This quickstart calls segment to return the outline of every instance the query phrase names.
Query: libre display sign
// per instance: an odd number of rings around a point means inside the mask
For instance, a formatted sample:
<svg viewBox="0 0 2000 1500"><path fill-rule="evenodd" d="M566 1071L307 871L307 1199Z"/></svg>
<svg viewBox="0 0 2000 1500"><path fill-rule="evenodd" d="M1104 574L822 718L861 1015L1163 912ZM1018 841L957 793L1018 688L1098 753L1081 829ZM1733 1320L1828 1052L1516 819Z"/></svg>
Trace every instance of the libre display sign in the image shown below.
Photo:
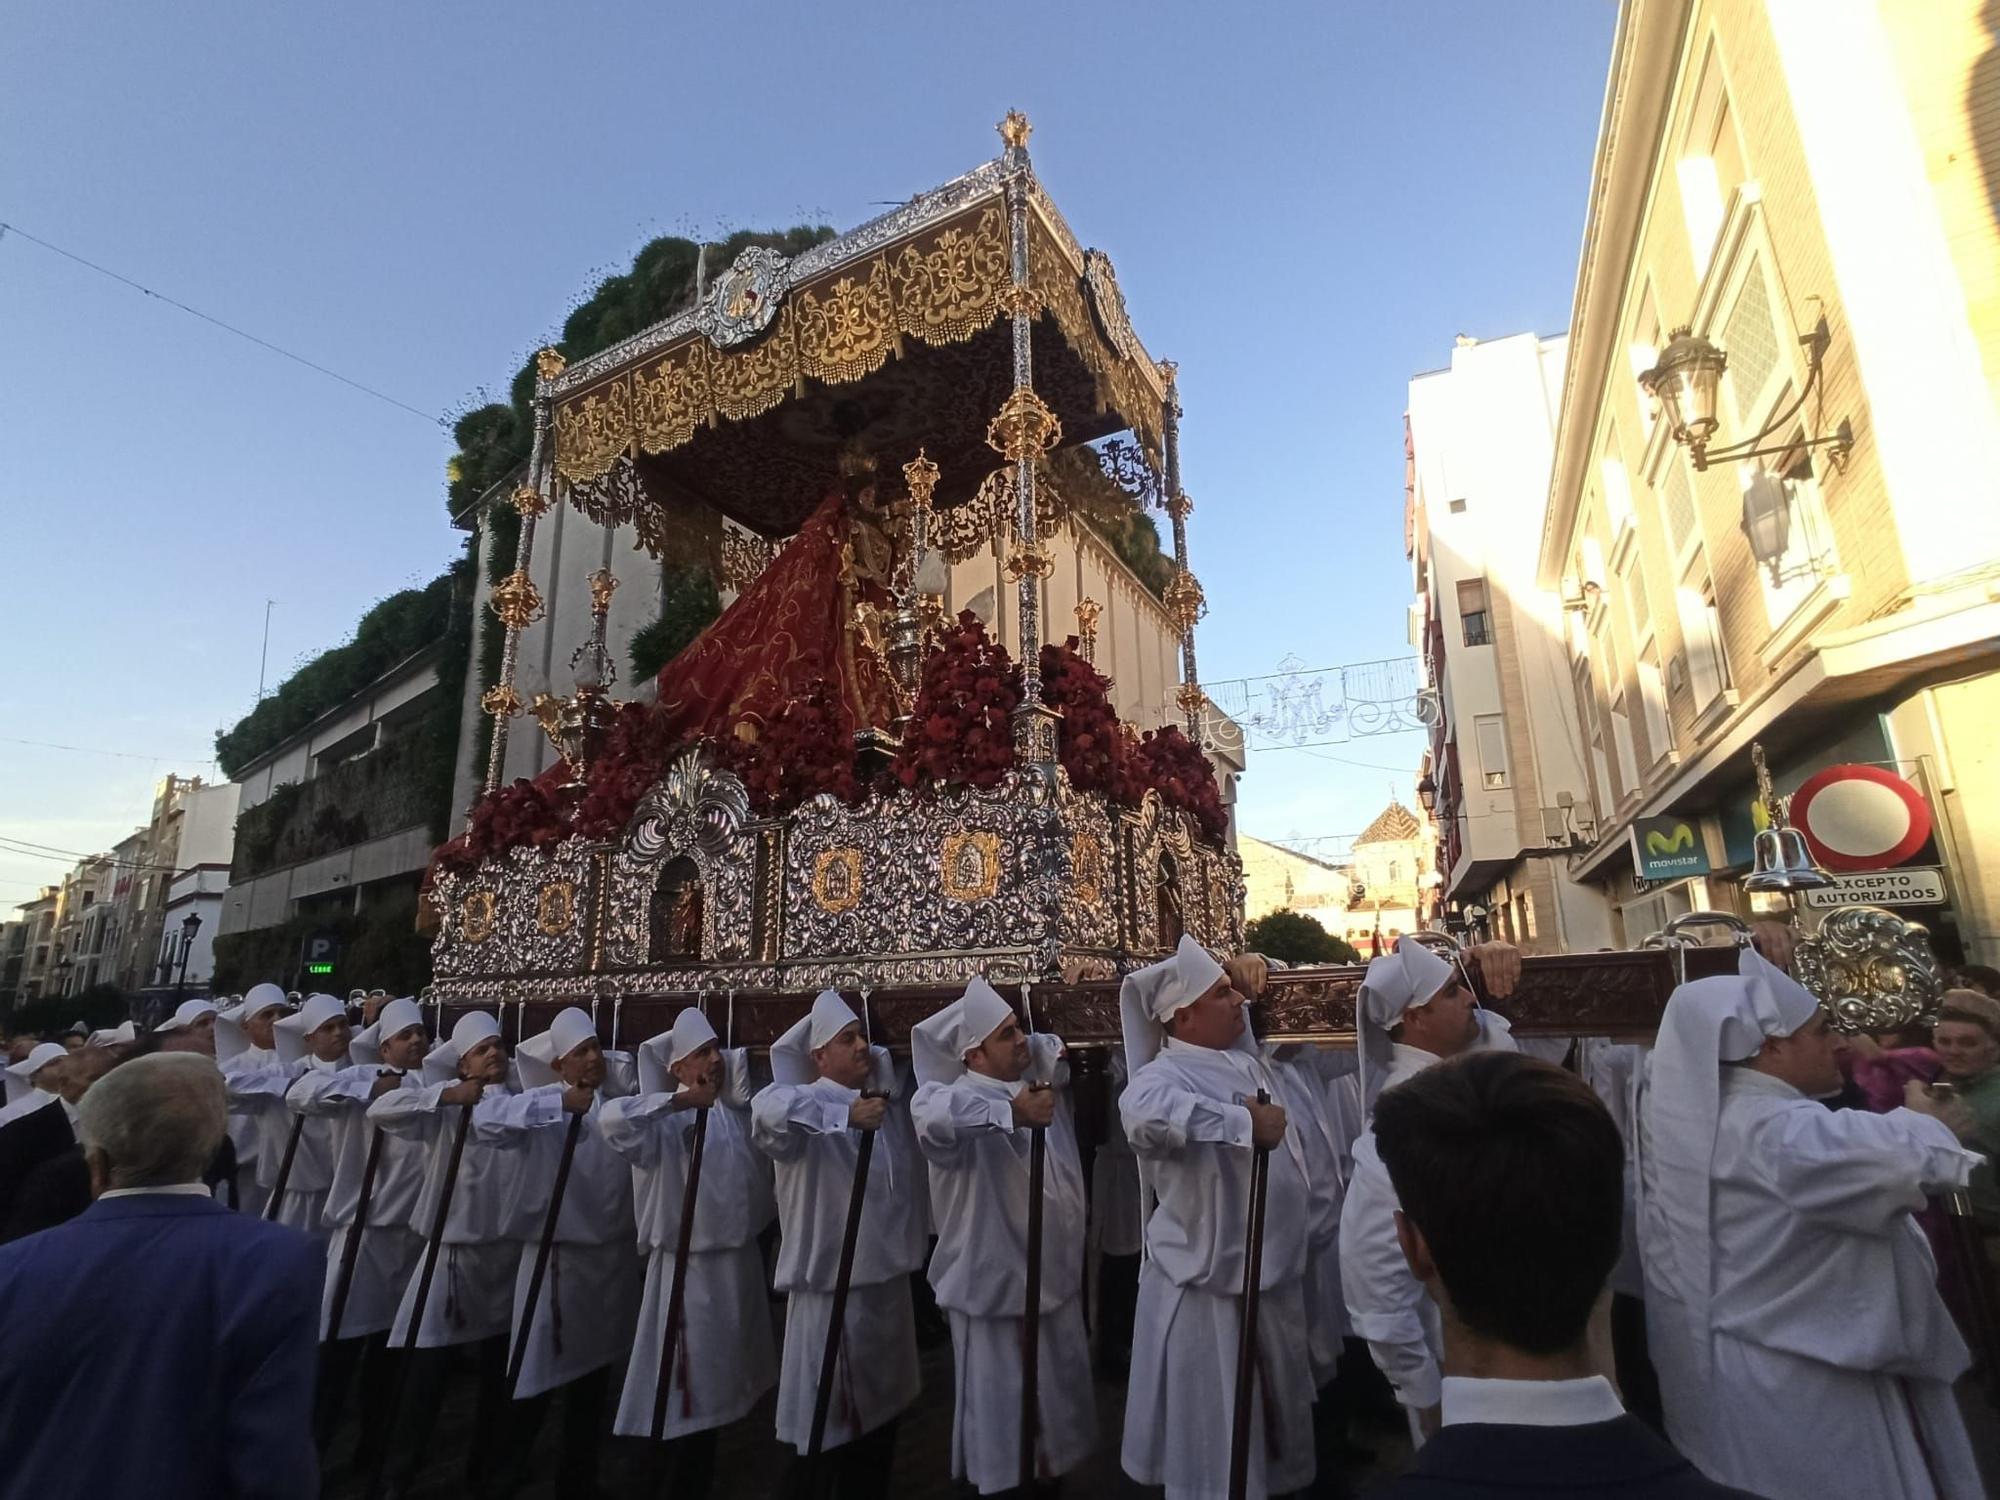
<svg viewBox="0 0 2000 1500"><path fill-rule="evenodd" d="M1630 834L1635 875L1646 881L1673 880L1710 873L1711 866L1695 819L1672 814L1635 820Z"/></svg>

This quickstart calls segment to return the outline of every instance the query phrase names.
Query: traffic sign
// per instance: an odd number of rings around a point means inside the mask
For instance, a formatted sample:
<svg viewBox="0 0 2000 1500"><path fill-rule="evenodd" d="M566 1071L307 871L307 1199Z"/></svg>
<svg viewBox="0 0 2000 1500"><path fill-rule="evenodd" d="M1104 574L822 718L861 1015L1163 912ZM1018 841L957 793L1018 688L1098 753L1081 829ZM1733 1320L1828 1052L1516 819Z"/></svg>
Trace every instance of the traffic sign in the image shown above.
<svg viewBox="0 0 2000 1500"><path fill-rule="evenodd" d="M1941 869L1934 867L1908 867L1899 869L1839 874L1833 886L1805 891L1806 905L1813 909L1827 909L1854 904L1888 906L1923 905L1943 905L1947 899Z"/></svg>
<svg viewBox="0 0 2000 1500"><path fill-rule="evenodd" d="M1801 828L1818 863L1834 872L1875 871L1895 866L1917 855L1931 835L1933 818L1922 793L1905 778L1883 767L1861 763L1832 766L1809 777L1790 798L1790 820Z"/></svg>

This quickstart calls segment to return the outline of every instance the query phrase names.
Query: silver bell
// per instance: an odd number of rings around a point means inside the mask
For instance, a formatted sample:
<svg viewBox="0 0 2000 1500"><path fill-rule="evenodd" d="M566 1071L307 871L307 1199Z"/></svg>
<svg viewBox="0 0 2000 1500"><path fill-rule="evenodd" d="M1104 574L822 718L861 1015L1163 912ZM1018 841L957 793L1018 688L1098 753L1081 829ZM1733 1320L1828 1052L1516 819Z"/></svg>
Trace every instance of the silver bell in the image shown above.
<svg viewBox="0 0 2000 1500"><path fill-rule="evenodd" d="M1756 833L1753 843L1753 868L1743 881L1745 891L1786 893L1830 887L1835 884L1834 878L1816 865L1801 831L1790 827L1770 827Z"/></svg>

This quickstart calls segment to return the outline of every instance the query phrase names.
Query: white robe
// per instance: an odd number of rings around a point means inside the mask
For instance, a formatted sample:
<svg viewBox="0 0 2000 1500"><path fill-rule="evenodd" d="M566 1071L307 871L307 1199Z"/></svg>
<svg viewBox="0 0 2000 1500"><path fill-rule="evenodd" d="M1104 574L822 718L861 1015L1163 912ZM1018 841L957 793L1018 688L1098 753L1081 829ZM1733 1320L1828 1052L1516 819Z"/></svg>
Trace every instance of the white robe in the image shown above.
<svg viewBox="0 0 2000 1500"><path fill-rule="evenodd" d="M1373 1358L1411 1415L1412 1433L1417 1434L1415 1412L1441 1401L1441 1326L1436 1306L1411 1274L1396 1237L1394 1216L1400 1205L1378 1153L1371 1124L1354 1144L1352 1173L1343 1208L1339 1236L1343 1291L1354 1334L1368 1343ZM1384 1084L1384 1092L1442 1060L1424 1050L1393 1043L1390 1069Z"/></svg>
<svg viewBox="0 0 2000 1500"><path fill-rule="evenodd" d="M708 1112L683 1297L682 1332L669 1384L663 1438L672 1439L740 1420L777 1381L776 1352L758 1237L776 1214L767 1163L752 1147L747 1054L740 1049L725 1053L725 1083L717 1105ZM620 1435L650 1437L696 1111L672 1111L673 1094L657 1093L607 1101L598 1122L607 1143L631 1164L639 1247L647 1256L644 1291L613 1431Z"/></svg>
<svg viewBox="0 0 2000 1500"><path fill-rule="evenodd" d="M1308 1242L1303 1286L1313 1383L1318 1390L1328 1385L1337 1373L1342 1341L1349 1329L1340 1278L1339 1233L1346 1178L1351 1162L1351 1145L1336 1124L1328 1084L1317 1047L1265 1047L1262 1054L1278 1088L1274 1097L1283 1106L1303 1150L1308 1181Z"/></svg>
<svg viewBox="0 0 2000 1500"><path fill-rule="evenodd" d="M1690 1455L1716 1480L1780 1500L1819 1500L1835 1493L1880 1500L1975 1497L1984 1494L1951 1386L1970 1359L1935 1285L1935 1263L1913 1216L1927 1187L1961 1185L1975 1160L1940 1122L1910 1111L1833 1111L1755 1069L1725 1067L1713 1165L1707 1330L1690 1324L1659 1367L1664 1401L1677 1435L1691 1442ZM1641 1228L1650 1273L1677 1229L1654 1213ZM1660 1311L1686 1317L1684 1303L1663 1300Z"/></svg>
<svg viewBox="0 0 2000 1500"><path fill-rule="evenodd" d="M1095 1405L1080 1296L1085 1224L1083 1181L1059 1038L1037 1034L1028 1078L1012 1085L969 1072L951 1083L926 1083L917 1090L911 1109L917 1141L929 1168L931 1200L939 1236L929 1277L952 1330L956 1373L952 1450L952 1475L970 1481L982 1494L1011 1489L1018 1483L1031 1131L1014 1128L1012 1100L1030 1082L1050 1082L1059 1088L1056 1116L1046 1134L1038 1334L1037 1477L1054 1478L1079 1465L1096 1445Z"/></svg>
<svg viewBox="0 0 2000 1500"><path fill-rule="evenodd" d="M335 1123L330 1116L304 1116L290 1108L287 1097L293 1085L307 1073L337 1074L343 1064L306 1057L291 1063L276 1062L262 1067L240 1067L224 1076L228 1101L251 1118L258 1146L256 1181L264 1205L276 1188L295 1125L298 1129L298 1142L275 1221L306 1232L324 1243L329 1233L322 1219L325 1199L332 1181Z"/></svg>
<svg viewBox="0 0 2000 1500"><path fill-rule="evenodd" d="M229 1105L228 1135L236 1154L237 1209L260 1217L265 1206L266 1192L258 1183L258 1166L271 1125L283 1126L286 1122L276 1115L247 1103L239 1104L232 1099ZM236 1073L254 1073L278 1064L280 1060L275 1048L247 1047L219 1065L226 1083ZM276 1147L281 1154L284 1143L281 1133Z"/></svg>
<svg viewBox="0 0 2000 1500"><path fill-rule="evenodd" d="M409 1225L427 1163L423 1147L417 1140L382 1134L380 1155L370 1193L367 1224L358 1247L339 1333L343 1340L387 1331L424 1241ZM371 1093L383 1069L380 1064L360 1064L336 1071L309 1070L294 1083L286 1098L291 1109L310 1118L330 1120L334 1136L332 1174L321 1217L330 1234L322 1301L320 1338L326 1340L347 1244L355 1218L367 1156L379 1132L365 1120ZM404 1074L400 1088L421 1087L415 1074Z"/></svg>
<svg viewBox="0 0 2000 1500"><path fill-rule="evenodd" d="M518 1158L468 1135L444 1226L436 1269L418 1329L417 1348L474 1343L509 1331L513 1291L522 1240L540 1227L522 1212L517 1180L522 1166ZM426 1154L423 1179L410 1221L418 1236L428 1238L444 1188L461 1108L440 1103L447 1084L437 1083L393 1091L370 1104L366 1119L392 1135L420 1141ZM420 1250L396 1310L390 1342L400 1348L407 1337L422 1276L423 1254ZM505 1087L487 1085L481 1100L505 1096Z"/></svg>
<svg viewBox="0 0 2000 1500"><path fill-rule="evenodd" d="M534 1308L514 1397L526 1399L628 1358L638 1309L642 1270L636 1243L631 1174L626 1161L605 1142L599 1119L607 1101L600 1089L585 1112L541 1288ZM473 1135L481 1144L523 1157L510 1164L517 1201L514 1218L531 1226L520 1249L511 1321L510 1352L520 1340L531 1282L571 1116L562 1106L563 1085L551 1084L516 1094L488 1094L474 1110Z"/></svg>
<svg viewBox="0 0 2000 1500"><path fill-rule="evenodd" d="M1143 1242L1139 1180L1136 1160L1123 1126L1118 1103L1129 1078L1123 1047L1114 1047L1108 1052L1107 1111L1104 1134L1093 1161L1090 1230L1090 1247L1097 1255L1121 1257L1140 1254Z"/></svg>
<svg viewBox="0 0 2000 1500"><path fill-rule="evenodd" d="M1134 1073L1120 1102L1122 1121L1158 1205L1147 1223L1121 1454L1124 1471L1141 1484L1163 1484L1170 1500L1220 1500L1228 1494L1230 1402L1239 1348L1252 1152L1251 1120L1241 1101L1277 1086L1261 1059L1245 1051L1207 1049L1166 1039L1158 1056ZM1269 1159L1248 1493L1255 1497L1301 1489L1313 1479L1312 1385L1303 1281L1309 1236L1308 1186L1302 1146L1295 1123Z"/></svg>
<svg viewBox="0 0 2000 1500"><path fill-rule="evenodd" d="M847 1114L859 1093L823 1078L806 1085L771 1084L753 1100L754 1143L775 1162L775 1182L782 1236L775 1281L788 1298L777 1411L777 1436L803 1453L808 1443L860 1134L847 1126ZM829 1449L868 1433L897 1416L914 1400L920 1387L909 1274L923 1264L925 1240L919 1171L907 1113L892 1102L873 1150L823 1448Z"/></svg>

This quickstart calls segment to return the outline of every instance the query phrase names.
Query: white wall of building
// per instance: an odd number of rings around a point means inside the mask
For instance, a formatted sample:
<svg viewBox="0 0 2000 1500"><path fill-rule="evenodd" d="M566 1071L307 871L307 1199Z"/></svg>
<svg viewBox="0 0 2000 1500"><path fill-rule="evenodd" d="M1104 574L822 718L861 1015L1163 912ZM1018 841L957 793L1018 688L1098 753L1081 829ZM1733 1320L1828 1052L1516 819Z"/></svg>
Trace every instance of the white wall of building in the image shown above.
<svg viewBox="0 0 2000 1500"><path fill-rule="evenodd" d="M1428 606L1444 627L1443 671L1438 685L1463 784L1458 870L1447 873L1447 888L1475 862L1512 860L1545 842L1542 811L1574 798L1579 818L1589 819L1591 794L1563 634L1566 618L1559 595L1537 588L1536 576L1567 341L1524 334L1487 341L1461 341L1447 368L1414 378L1409 393L1415 548L1428 565ZM1484 580L1490 619L1504 616L1505 636L1492 645L1467 646L1460 616L1460 582ZM1593 938L1603 933L1601 899L1559 878L1556 883L1562 927ZM1499 720L1500 752L1479 733L1482 720ZM1505 775L1505 786L1487 785L1493 772Z"/></svg>

